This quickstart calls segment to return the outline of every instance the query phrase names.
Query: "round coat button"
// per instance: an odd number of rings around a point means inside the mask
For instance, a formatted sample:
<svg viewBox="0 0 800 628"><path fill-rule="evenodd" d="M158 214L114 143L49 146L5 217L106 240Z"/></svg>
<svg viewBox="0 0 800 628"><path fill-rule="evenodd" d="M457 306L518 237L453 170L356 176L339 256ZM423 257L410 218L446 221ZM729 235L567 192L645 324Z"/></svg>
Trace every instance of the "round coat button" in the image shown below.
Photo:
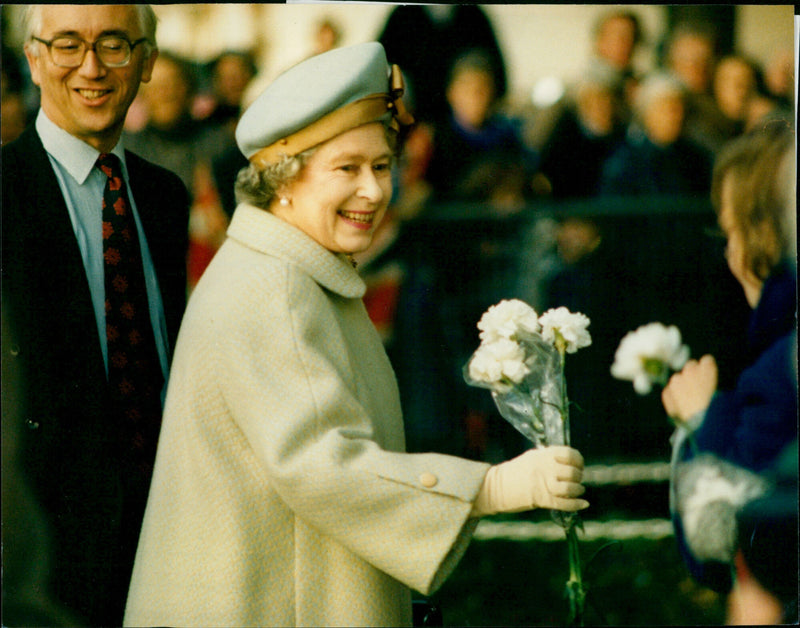
<svg viewBox="0 0 800 628"><path fill-rule="evenodd" d="M422 485L427 488L431 488L435 486L438 482L438 478L432 473L427 472L420 475L419 480Z"/></svg>

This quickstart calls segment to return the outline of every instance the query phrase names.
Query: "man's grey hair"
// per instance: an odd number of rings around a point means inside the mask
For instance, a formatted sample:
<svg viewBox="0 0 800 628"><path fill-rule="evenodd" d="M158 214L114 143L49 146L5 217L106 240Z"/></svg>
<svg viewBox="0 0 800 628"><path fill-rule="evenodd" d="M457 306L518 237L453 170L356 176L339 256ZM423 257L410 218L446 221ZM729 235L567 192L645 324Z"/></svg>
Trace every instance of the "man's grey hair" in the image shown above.
<svg viewBox="0 0 800 628"><path fill-rule="evenodd" d="M148 55L157 48L156 39L157 17L151 5L147 4L136 4L135 7L140 27L143 35L147 40L144 45ZM24 37L23 42L29 43L32 37L41 35L42 19L42 8L49 5L34 4L26 6L21 15L21 26ZM34 55L38 54L38 47L32 47L31 50Z"/></svg>

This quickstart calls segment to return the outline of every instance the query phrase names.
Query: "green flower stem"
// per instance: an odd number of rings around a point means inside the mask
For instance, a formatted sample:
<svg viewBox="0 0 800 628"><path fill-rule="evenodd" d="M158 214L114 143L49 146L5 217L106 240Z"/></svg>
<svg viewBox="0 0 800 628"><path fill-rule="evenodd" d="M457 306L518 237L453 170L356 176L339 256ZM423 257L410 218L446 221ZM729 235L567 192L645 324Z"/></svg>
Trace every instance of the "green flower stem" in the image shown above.
<svg viewBox="0 0 800 628"><path fill-rule="evenodd" d="M569 421L568 400L566 388L565 367L566 342L557 330L555 336L555 345L560 357L561 398L561 405L560 412L562 420L563 438L565 445L570 446L570 428Z"/></svg>
<svg viewBox="0 0 800 628"><path fill-rule="evenodd" d="M569 607L568 626L584 626L584 620L585 591L583 585L581 565L576 527L577 515L567 516L562 517L562 521L567 521L565 528L568 552L569 572L569 578L566 585ZM561 406L560 411L562 420L564 444L570 446L570 432L568 398L566 389L565 366L566 343L560 333L556 332L555 344L560 356L561 396Z"/></svg>
<svg viewBox="0 0 800 628"><path fill-rule="evenodd" d="M585 592L583 584L578 542L576 527L573 520L572 524L566 529L566 533L570 573L567 585L567 593L569 600L569 609L568 626L584 626L584 618Z"/></svg>

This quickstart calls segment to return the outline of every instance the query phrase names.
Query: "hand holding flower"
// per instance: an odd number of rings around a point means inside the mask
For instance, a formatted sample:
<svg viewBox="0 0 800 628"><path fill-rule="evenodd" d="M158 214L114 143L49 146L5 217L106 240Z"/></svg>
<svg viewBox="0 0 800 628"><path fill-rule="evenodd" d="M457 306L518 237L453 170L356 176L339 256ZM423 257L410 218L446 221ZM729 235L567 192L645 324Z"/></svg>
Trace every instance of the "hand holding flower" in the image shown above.
<svg viewBox="0 0 800 628"><path fill-rule="evenodd" d="M528 304L516 299L502 301L486 310L479 323L481 344L463 370L467 384L488 388L501 415L536 445L536 449L489 469L470 515L477 517L500 512L509 513L538 508L551 509L553 518L565 530L570 573L565 590L570 602L569 625L582 626L585 596L582 580L577 531L579 520L576 512L589 506L588 502L578 498L585 492L582 485L583 459L577 450L570 448L569 406L564 368L565 356L591 344L591 336L588 331L589 318L562 307L549 310L540 317Z"/></svg>
<svg viewBox="0 0 800 628"><path fill-rule="evenodd" d="M718 369L714 358L710 355L704 355L699 361L693 360L688 361L682 370L671 377L667 385L662 392L662 402L667 413L671 418L684 422L688 421L691 417L707 408L717 387L718 377Z"/></svg>
<svg viewBox="0 0 800 628"><path fill-rule="evenodd" d="M568 512L574 512L588 507L588 501L579 498L586 489L580 484L583 472L583 458L577 450L564 446L551 446L543 448L530 450L513 459L491 467L488 471L481 489L473 507L472 515L476 517L490 514L519 512L536 508L545 508Z"/></svg>

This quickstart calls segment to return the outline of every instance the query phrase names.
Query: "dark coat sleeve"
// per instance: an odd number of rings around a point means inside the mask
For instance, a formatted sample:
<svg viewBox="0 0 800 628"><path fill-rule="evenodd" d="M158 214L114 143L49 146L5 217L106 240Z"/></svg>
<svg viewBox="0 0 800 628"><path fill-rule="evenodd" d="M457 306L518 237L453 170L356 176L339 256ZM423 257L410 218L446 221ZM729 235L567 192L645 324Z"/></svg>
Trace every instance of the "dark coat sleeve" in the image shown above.
<svg viewBox="0 0 800 628"><path fill-rule="evenodd" d="M794 337L787 335L778 340L764 352L752 366L742 372L734 391L717 393L708 408L703 423L695 434L699 449L714 453L727 460L742 467L758 472L769 466L786 445L797 438L797 388L791 372Z"/></svg>

